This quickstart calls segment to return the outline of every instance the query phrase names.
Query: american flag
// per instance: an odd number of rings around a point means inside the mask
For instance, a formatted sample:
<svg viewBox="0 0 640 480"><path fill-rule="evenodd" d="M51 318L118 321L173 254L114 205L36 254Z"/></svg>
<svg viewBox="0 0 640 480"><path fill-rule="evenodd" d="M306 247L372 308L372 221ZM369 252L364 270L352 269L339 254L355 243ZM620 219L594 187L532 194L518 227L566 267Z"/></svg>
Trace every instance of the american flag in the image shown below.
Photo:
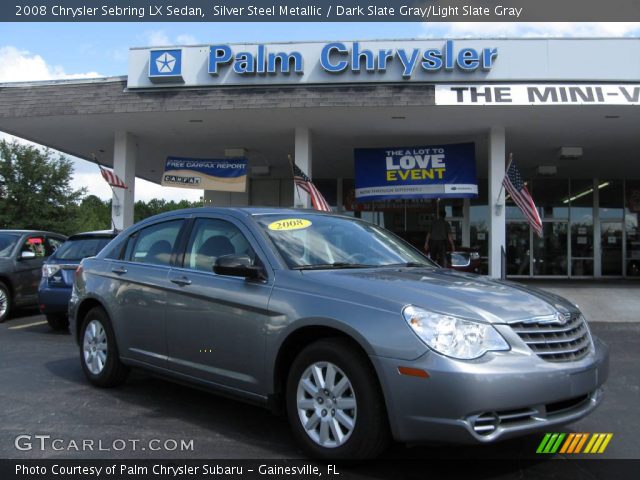
<svg viewBox="0 0 640 480"><path fill-rule="evenodd" d="M127 187L125 183L113 172L106 169L100 165L98 165L100 169L101 174L104 180L112 187L117 188L121 188L126 189Z"/></svg>
<svg viewBox="0 0 640 480"><path fill-rule="evenodd" d="M542 222L533 199L530 194L523 180L520 172L513 161L511 161L503 180L503 185L510 195L514 202L520 209L528 220L531 226L540 238L542 236Z"/></svg>
<svg viewBox="0 0 640 480"><path fill-rule="evenodd" d="M294 177L294 184L304 190L310 197L313 208L317 210L330 212L331 208L328 203L320 192L315 186L309 177L294 163L292 165Z"/></svg>

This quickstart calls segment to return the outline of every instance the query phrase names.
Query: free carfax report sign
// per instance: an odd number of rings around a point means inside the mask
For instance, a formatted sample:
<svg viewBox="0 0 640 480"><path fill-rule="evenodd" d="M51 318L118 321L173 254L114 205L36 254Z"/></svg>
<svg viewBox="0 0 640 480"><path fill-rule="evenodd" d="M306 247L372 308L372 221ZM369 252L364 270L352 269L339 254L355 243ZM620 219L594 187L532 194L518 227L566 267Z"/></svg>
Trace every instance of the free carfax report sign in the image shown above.
<svg viewBox="0 0 640 480"><path fill-rule="evenodd" d="M361 202L390 199L455 198L476 197L478 192L476 173L475 148L473 143L447 145L361 149L355 149L355 189L356 199Z"/></svg>

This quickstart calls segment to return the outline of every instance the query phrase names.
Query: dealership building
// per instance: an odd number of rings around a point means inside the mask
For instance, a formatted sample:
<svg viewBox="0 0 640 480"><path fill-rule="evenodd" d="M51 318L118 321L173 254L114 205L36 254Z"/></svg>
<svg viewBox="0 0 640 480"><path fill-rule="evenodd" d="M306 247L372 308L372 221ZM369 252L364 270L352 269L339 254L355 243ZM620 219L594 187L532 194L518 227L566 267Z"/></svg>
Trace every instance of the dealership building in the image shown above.
<svg viewBox="0 0 640 480"><path fill-rule="evenodd" d="M590 278L640 276L640 38L626 39L476 39L341 41L265 44L229 44L130 49L127 76L98 79L0 84L0 130L112 168L129 188L114 192L113 213L118 228L132 224L135 176L162 184L167 157L199 159L247 158L247 184L243 192L204 190L205 204L222 205L308 206L308 197L294 189L290 158L309 175L335 211L368 219L420 246L438 209L445 207L458 246L477 249L487 261L488 274L499 277L503 264L509 277ZM415 152L434 152L460 144L471 145L467 163L456 166L474 178L461 188L444 183L412 192L389 184L399 179L430 182L426 155L415 161ZM537 205L544 232L539 238L501 186L510 153ZM400 173L382 175L376 187L387 196L368 196L361 179L377 168L398 169ZM356 168L358 151L383 151L380 165ZM413 160L385 160L385 151L405 152ZM196 176L189 187L200 188Z"/></svg>

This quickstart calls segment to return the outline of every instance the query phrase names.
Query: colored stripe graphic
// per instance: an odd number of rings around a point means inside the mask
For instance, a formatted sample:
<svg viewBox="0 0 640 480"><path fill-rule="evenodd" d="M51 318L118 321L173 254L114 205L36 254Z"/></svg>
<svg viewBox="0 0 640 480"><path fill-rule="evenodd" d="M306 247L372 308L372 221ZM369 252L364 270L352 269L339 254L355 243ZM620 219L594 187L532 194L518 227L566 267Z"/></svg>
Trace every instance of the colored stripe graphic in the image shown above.
<svg viewBox="0 0 640 480"><path fill-rule="evenodd" d="M550 454L558 453L563 454L577 454L581 453L590 454L603 453L606 449L613 436L613 433L573 433L569 434L559 433L546 433L535 453Z"/></svg>

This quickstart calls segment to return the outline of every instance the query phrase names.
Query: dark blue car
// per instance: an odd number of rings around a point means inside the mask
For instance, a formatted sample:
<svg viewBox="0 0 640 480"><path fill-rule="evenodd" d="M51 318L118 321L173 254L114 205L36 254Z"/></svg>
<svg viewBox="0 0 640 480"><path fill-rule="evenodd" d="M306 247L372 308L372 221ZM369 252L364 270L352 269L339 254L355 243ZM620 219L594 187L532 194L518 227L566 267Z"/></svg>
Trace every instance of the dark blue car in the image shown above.
<svg viewBox="0 0 640 480"><path fill-rule="evenodd" d="M68 328L68 305L72 290L75 271L83 258L95 256L118 234L113 231L95 231L73 235L50 256L42 267L42 276L38 291L38 302L40 310L45 315L50 326L56 330L62 330Z"/></svg>

